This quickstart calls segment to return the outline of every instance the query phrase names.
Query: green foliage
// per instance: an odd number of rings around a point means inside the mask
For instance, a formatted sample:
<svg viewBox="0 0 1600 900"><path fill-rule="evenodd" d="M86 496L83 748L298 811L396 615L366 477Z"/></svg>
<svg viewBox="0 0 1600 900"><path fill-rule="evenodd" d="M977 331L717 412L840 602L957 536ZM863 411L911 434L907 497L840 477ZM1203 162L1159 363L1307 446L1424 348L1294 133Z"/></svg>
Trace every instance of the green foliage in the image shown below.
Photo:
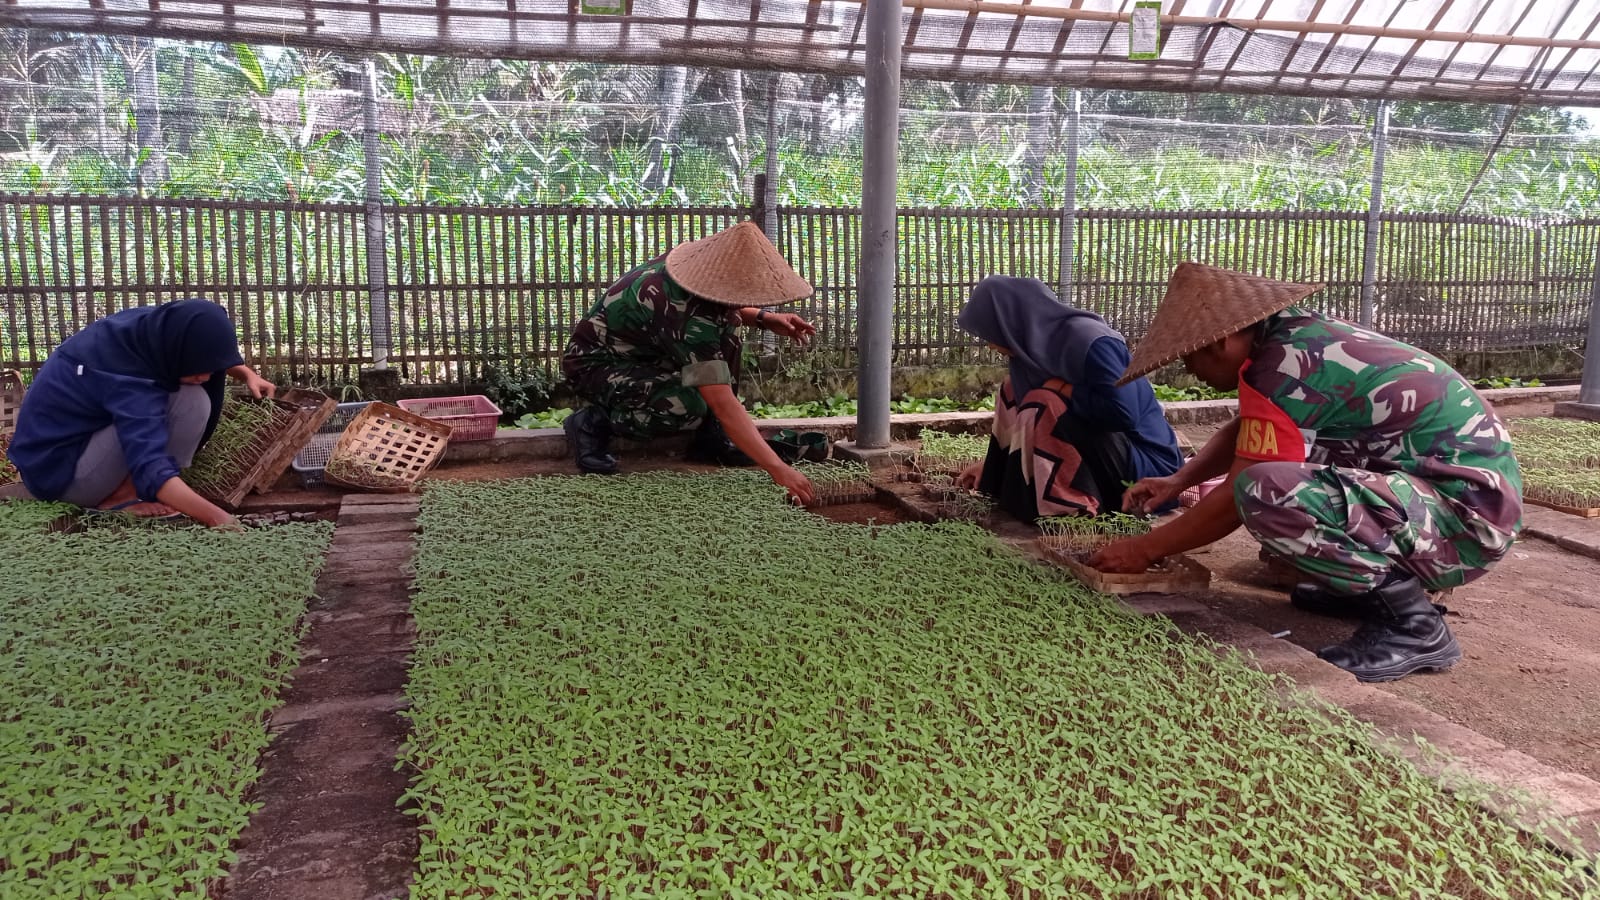
<svg viewBox="0 0 1600 900"><path fill-rule="evenodd" d="M1237 390L1227 391L1219 391L1204 384L1197 384L1185 387L1176 387L1166 384L1153 382L1151 386L1158 401L1164 403L1227 399L1236 399L1238 395Z"/></svg>
<svg viewBox="0 0 1600 900"><path fill-rule="evenodd" d="M1543 387L1543 382L1537 378L1524 379L1519 377L1494 376L1475 379L1473 383L1476 387L1494 389Z"/></svg>
<svg viewBox="0 0 1600 900"><path fill-rule="evenodd" d="M548 408L552 384L550 376L542 369L530 366L516 372L500 366L488 366L484 372L485 396L499 408L504 419L519 421L523 416Z"/></svg>
<svg viewBox="0 0 1600 900"><path fill-rule="evenodd" d="M820 400L791 404L771 404L758 401L750 404L751 415L757 418L819 418L841 416L855 416L858 412L857 400L844 394L835 394ZM959 411L993 411L994 401L992 394L968 403L946 397L934 398L916 398L906 395L889 403L892 414L939 413Z"/></svg>
<svg viewBox="0 0 1600 900"><path fill-rule="evenodd" d="M516 419L514 427L526 429L533 429L561 427L564 422L575 410L566 407L536 412L526 413Z"/></svg>
<svg viewBox="0 0 1600 900"><path fill-rule="evenodd" d="M414 607L419 633L409 686L413 730L402 755L423 840L413 897L509 896L842 897L1578 897L1597 889L1590 856L1569 860L1476 808L1472 789L1452 794L1370 743L1368 731L1341 712L1284 700L1284 684L1205 640L1180 636L1165 619L1131 615L969 525L840 526L782 503L779 490L752 472L717 476L657 475L430 485L421 512Z"/></svg>
<svg viewBox="0 0 1600 900"><path fill-rule="evenodd" d="M12 900L67 897L212 897L252 807L244 798L268 739L264 721L295 662L300 619L332 530L330 525L293 525L235 535L202 529L96 529L76 535L46 534L18 525L53 514L48 507L0 505L0 532L5 532L6 574L0 587L0 759L4 786L0 809L0 895Z"/></svg>
<svg viewBox="0 0 1600 900"><path fill-rule="evenodd" d="M19 501L0 501L0 538L9 538L41 533L47 525L73 512L76 508L68 504L33 501Z"/></svg>

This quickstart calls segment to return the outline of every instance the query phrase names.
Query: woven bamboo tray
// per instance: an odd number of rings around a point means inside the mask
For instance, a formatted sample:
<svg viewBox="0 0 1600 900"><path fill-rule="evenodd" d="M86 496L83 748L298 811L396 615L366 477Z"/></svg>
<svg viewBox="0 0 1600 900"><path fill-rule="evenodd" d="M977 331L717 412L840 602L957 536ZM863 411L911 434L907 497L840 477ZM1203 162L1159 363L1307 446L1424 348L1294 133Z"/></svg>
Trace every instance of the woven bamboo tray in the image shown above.
<svg viewBox="0 0 1600 900"><path fill-rule="evenodd" d="M214 503L229 508L236 508L256 486L263 473L285 446L295 441L298 408L291 403L274 399L235 402L260 402L268 405L273 411L271 419L248 444L234 449L223 469L233 476L228 484L220 486L197 484L190 485L201 495Z"/></svg>
<svg viewBox="0 0 1600 900"><path fill-rule="evenodd" d="M357 490L397 493L415 492L424 475L442 459L451 434L450 426L381 402L373 402L350 422L332 451L323 474L324 481Z"/></svg>
<svg viewBox="0 0 1600 900"><path fill-rule="evenodd" d="M18 415L25 391L20 373L15 370L0 370L0 435L10 435L14 433Z"/></svg>
<svg viewBox="0 0 1600 900"><path fill-rule="evenodd" d="M333 399L317 391L302 389L291 389L278 394L278 401L290 408L293 418L291 425L278 438L255 466L251 483L256 493L268 494L287 470L297 454L333 413L337 405Z"/></svg>
<svg viewBox="0 0 1600 900"><path fill-rule="evenodd" d="M1090 588L1099 592L1120 595L1147 593L1178 593L1209 588L1211 573L1205 566L1184 555L1173 555L1162 560L1146 572L1132 574L1103 572L1088 565L1083 559L1088 555L1068 555L1052 554L1051 559L1066 568L1080 581Z"/></svg>

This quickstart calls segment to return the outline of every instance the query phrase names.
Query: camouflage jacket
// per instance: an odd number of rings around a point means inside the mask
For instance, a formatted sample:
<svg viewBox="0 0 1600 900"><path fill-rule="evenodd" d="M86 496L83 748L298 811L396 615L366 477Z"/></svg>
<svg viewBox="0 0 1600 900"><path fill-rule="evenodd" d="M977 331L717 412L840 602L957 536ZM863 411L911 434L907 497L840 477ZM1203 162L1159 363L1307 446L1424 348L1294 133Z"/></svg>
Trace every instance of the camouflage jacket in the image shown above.
<svg viewBox="0 0 1600 900"><path fill-rule="evenodd" d="M731 383L743 349L739 333L740 319L735 308L692 297L666 274L664 255L631 270L608 289L575 328L563 359L563 370L570 380L597 373L644 369L660 372L680 372L685 387Z"/></svg>
<svg viewBox="0 0 1600 900"><path fill-rule="evenodd" d="M1520 528L1522 479L1506 427L1470 384L1440 359L1389 337L1298 307L1291 307L1265 320L1262 337L1241 372L1239 456L1249 459L1304 461L1385 473L1402 472L1426 481L1456 510L1469 530L1488 541L1498 541Z"/></svg>

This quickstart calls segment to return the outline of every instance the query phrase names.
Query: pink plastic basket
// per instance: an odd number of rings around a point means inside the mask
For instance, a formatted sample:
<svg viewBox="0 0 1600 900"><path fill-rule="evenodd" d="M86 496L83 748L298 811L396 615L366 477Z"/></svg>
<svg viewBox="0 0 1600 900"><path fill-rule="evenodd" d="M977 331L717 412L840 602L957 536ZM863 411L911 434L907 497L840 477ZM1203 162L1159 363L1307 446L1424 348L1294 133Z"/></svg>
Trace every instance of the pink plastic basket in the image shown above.
<svg viewBox="0 0 1600 900"><path fill-rule="evenodd" d="M1180 505L1184 507L1191 507L1222 484L1227 476L1219 476L1187 489L1180 494Z"/></svg>
<svg viewBox="0 0 1600 900"><path fill-rule="evenodd" d="M486 397L481 395L452 397L399 400L397 404L402 409L448 425L451 429L450 440L455 442L485 440L494 437L501 410Z"/></svg>

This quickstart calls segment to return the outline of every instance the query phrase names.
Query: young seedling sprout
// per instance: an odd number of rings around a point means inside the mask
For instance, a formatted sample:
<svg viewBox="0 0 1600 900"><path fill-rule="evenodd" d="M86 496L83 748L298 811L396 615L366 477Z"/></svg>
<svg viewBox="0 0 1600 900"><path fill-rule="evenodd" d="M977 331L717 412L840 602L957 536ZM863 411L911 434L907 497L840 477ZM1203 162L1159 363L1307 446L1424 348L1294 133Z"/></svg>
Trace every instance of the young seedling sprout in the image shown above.
<svg viewBox="0 0 1600 900"><path fill-rule="evenodd" d="M224 404L215 429L182 477L189 486L201 494L214 497L234 489L265 449L275 430L286 417L269 401L248 399L229 398Z"/></svg>

